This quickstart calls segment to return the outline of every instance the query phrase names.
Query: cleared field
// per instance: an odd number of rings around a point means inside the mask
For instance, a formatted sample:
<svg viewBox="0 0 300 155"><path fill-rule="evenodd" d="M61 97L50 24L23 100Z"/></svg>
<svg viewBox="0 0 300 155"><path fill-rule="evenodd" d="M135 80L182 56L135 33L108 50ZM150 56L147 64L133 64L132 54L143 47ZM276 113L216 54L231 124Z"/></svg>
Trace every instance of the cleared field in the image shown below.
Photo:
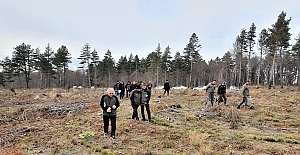
<svg viewBox="0 0 300 155"><path fill-rule="evenodd" d="M99 154L170 155L176 154L181 155L236 154L300 154L300 115L300 92L287 89L252 89L249 101L255 108L254 110L236 109L237 105L242 99L238 91L228 93L228 106L216 104L209 112L202 112L205 106L206 96L203 90L170 90L170 96L162 96L163 90L153 90L151 102L152 123L142 121L138 122L131 119L132 109L128 98L123 99L118 110L117 127L117 143L113 144L111 140L103 137L102 113L99 104L99 99L106 89L72 89L68 92L59 89L43 90L36 89L24 90L16 90L17 96L8 90L0 90L0 154Z"/></svg>

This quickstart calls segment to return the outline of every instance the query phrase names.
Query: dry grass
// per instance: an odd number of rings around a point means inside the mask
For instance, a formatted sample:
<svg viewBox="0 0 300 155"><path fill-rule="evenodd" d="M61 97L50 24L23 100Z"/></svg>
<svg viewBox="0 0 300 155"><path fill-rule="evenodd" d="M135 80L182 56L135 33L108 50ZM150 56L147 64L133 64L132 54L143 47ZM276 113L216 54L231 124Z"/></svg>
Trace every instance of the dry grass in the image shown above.
<svg viewBox="0 0 300 155"><path fill-rule="evenodd" d="M228 95L228 108L222 104L211 109L216 115L197 120L198 113L205 107L206 94L202 91L184 90L170 90L170 96L157 97L164 91L154 90L150 105L153 123L131 120L132 109L128 98L123 99L118 110L117 127L117 144L112 144L110 140L103 137L103 123L99 101L100 97L106 90L98 88L93 90L83 89L72 89L68 92L59 89L43 90L38 89L22 90L16 90L17 95L11 94L10 90L0 90L0 104L1 118L20 117L20 112L21 107L25 111L33 108L38 105L59 103L66 104L78 102L89 103L89 109L77 113L73 113L64 118L46 119L32 119L20 121L0 122L0 138L8 140L0 150L2 154L33 154L68 154L140 154L155 155L178 154L182 155L193 154L201 155L216 154L300 154L299 144L300 140L300 120L299 116L300 110L299 100L300 93L291 89L276 89L269 90L261 88L251 90L252 98L248 100L255 108L254 110L236 109L237 104L242 100L241 95ZM5 133L14 133L18 129L35 126L30 132L16 134L14 138L4 137ZM79 135L87 131L95 133L93 137L81 139ZM181 108L177 108L175 112L168 112L169 106L181 104ZM159 103L152 101L159 99Z"/></svg>
<svg viewBox="0 0 300 155"><path fill-rule="evenodd" d="M5 149L0 149L0 155L24 155L24 151L19 149L11 148L3 148Z"/></svg>

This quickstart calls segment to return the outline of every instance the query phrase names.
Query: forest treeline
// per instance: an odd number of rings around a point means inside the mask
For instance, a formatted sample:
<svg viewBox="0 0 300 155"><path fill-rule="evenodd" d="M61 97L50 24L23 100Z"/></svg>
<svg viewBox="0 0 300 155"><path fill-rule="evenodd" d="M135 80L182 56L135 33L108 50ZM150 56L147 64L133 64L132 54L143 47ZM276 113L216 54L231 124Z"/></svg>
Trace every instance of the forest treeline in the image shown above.
<svg viewBox="0 0 300 155"><path fill-rule="evenodd" d="M71 54L67 47L63 45L55 51L48 42L44 51L38 48L34 49L28 44L22 43L14 48L11 58L5 57L0 63L1 68L0 77L0 83L3 87L10 88L63 88L72 87L73 85L87 87L95 86L98 87L111 87L117 80L124 81L151 81L155 86L162 85L167 78L172 86L183 85L190 87L205 85L215 79L219 82L224 81L229 85L240 86L248 79L251 83L259 86L264 85L271 87L277 85L282 87L286 85L299 85L300 61L300 34L295 38L296 42L293 46L290 43L291 39L290 26L291 18L286 18L286 12L281 12L273 25L269 28L262 29L257 37L256 27L253 22L248 29L243 28L237 36L232 49L228 50L222 57L217 57L206 62L200 54L202 45L196 33L192 34L182 52L177 51L173 58L171 55L171 47L169 46L162 48L160 44L151 52L145 58L141 58L137 55L121 56L118 61L114 60L111 50L107 50L102 58L99 57L98 51L86 43L81 50L79 67L75 71L68 68L71 63ZM256 47L258 52L253 53Z"/></svg>

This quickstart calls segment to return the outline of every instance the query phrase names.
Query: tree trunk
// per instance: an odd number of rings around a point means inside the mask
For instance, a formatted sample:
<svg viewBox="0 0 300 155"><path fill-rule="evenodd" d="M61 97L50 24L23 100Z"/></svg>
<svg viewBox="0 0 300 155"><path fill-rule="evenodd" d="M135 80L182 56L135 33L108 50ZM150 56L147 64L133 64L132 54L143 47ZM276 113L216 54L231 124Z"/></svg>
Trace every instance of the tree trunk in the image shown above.
<svg viewBox="0 0 300 155"><path fill-rule="evenodd" d="M157 63L156 72L156 77L157 87L158 85L158 65ZM165 78L165 80L166 80L166 79Z"/></svg>
<svg viewBox="0 0 300 155"><path fill-rule="evenodd" d="M259 88L260 84L260 77L262 62L262 52L263 52L261 48L261 52L260 55L261 53L260 58L259 68L258 71L259 69L258 74L257 85Z"/></svg>
<svg viewBox="0 0 300 155"><path fill-rule="evenodd" d="M271 82L273 81L273 87L275 83L274 82L274 77L273 79L274 73L275 64L276 56L276 47L273 54L274 55L273 58L272 66L270 72L269 82L269 86L268 89L271 89L271 84L272 86Z"/></svg>
<svg viewBox="0 0 300 155"><path fill-rule="evenodd" d="M88 71L88 85L90 89L91 87L91 81L90 76L91 78L90 74L90 70L89 65L90 67L89 59L87 63L88 67L87 65Z"/></svg>
<svg viewBox="0 0 300 155"><path fill-rule="evenodd" d="M300 62L298 60L298 71L297 76L298 74L297 79L297 85L300 86L300 79L299 81L300 75Z"/></svg>
<svg viewBox="0 0 300 155"><path fill-rule="evenodd" d="M241 77L242 63L242 52L241 50L240 58L239 71L238 85L240 89L241 83Z"/></svg>
<svg viewBox="0 0 300 155"><path fill-rule="evenodd" d="M50 88L50 73L47 73L47 81L48 85L47 88Z"/></svg>
<svg viewBox="0 0 300 155"><path fill-rule="evenodd" d="M189 82L188 87L191 87L192 83L192 68L193 70L192 65L192 59L191 61L191 65L189 78Z"/></svg>
<svg viewBox="0 0 300 155"><path fill-rule="evenodd" d="M279 71L280 69L279 73L280 71L280 84L282 89L283 87L283 61L282 54L283 56L282 51L282 46L279 51L279 57L280 61L279 59L280 64L279 68L280 67Z"/></svg>
<svg viewBox="0 0 300 155"><path fill-rule="evenodd" d="M95 64L94 69L94 86L96 86L97 82L96 83L97 79L97 68Z"/></svg>

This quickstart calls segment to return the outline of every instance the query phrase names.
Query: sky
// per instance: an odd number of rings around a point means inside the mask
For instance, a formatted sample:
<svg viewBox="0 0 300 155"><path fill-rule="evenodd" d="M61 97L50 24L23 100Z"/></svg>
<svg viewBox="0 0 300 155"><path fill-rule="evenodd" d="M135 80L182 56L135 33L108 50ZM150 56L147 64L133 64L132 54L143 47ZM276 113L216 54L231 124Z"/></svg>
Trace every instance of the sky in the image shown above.
<svg viewBox="0 0 300 155"><path fill-rule="evenodd" d="M291 17L290 27L291 39L290 44L295 43L295 39L300 32L300 0L294 0L208 0L99 0L1 0L0 11L0 60L7 56L11 58L14 48L22 43L29 44L33 49L40 48L43 52L48 42L55 51L64 44L71 54L71 60L70 69L76 70L79 65L78 59L81 50L86 43L89 43L92 49L96 49L101 59L109 49L116 62L122 56L137 55L144 58L160 44L162 52L169 45L171 49L171 55L174 56L176 52L182 53L192 34L196 33L200 41L201 46L200 55L207 61L223 56L226 52L232 49L237 35L240 34L241 28L248 30L253 22L256 26L257 37L263 28L271 28L282 11L286 12L287 18ZM257 51L257 47L253 50Z"/></svg>

